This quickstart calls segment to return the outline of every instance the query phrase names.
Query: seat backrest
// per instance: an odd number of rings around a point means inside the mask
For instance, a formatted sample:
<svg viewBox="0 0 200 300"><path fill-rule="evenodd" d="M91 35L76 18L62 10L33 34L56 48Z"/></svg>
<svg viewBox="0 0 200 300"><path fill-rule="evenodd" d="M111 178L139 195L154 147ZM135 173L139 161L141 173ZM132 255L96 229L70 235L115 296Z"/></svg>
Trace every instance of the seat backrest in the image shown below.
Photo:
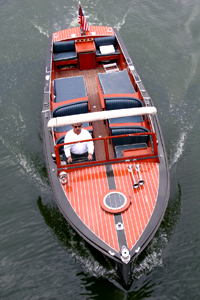
<svg viewBox="0 0 200 300"><path fill-rule="evenodd" d="M105 37L95 38L94 40L96 47L96 49L99 49L100 45L101 46L113 45L114 47L118 45L117 44L116 37L114 36L107 36L109 37Z"/></svg>
<svg viewBox="0 0 200 300"><path fill-rule="evenodd" d="M148 144L149 139L149 135L144 135L142 136L131 136L116 138L113 139L113 146L126 145L133 144L144 143ZM142 133L149 132L149 130L143 127L137 126L139 127L125 127L121 128L119 127L111 128L111 132L112 136L123 135L127 134Z"/></svg>
<svg viewBox="0 0 200 300"><path fill-rule="evenodd" d="M88 113L88 103L89 102L85 101L84 102L72 104L73 105L64 105L57 108L53 110L52 115L55 119L55 117L59 117L71 115L86 113Z"/></svg>
<svg viewBox="0 0 200 300"><path fill-rule="evenodd" d="M124 109L127 108L142 107L143 105L142 101L136 98L118 98L120 99L114 98L116 99L105 99L105 103L106 109L107 110Z"/></svg>
<svg viewBox="0 0 200 300"><path fill-rule="evenodd" d="M53 44L53 53L57 53L68 52L75 51L75 41L73 40L71 41L55 42Z"/></svg>

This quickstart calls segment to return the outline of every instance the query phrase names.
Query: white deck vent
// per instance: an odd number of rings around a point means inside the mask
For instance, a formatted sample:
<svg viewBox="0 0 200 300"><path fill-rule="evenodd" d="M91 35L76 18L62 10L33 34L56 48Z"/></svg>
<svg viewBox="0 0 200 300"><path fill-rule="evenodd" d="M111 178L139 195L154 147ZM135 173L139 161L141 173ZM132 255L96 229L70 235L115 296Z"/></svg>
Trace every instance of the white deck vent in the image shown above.
<svg viewBox="0 0 200 300"><path fill-rule="evenodd" d="M105 196L103 201L105 206L109 209L113 210L117 210L122 208L126 205L127 201L127 199L124 194L123 194L119 192L111 192Z"/></svg>

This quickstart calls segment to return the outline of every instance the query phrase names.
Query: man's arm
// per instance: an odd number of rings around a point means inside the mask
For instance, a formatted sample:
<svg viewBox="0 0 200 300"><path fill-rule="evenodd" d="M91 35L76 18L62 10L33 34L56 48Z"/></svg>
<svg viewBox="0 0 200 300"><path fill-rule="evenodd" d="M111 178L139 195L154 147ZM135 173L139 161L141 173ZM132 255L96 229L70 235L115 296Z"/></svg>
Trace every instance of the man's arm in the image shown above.
<svg viewBox="0 0 200 300"><path fill-rule="evenodd" d="M71 151L70 153L71 147L70 143L69 145L64 145L64 149L65 155L67 158L71 157ZM70 138L68 132L65 136L64 141L64 143L66 143L70 142Z"/></svg>
<svg viewBox="0 0 200 300"><path fill-rule="evenodd" d="M67 162L68 164L72 162L72 160L71 156L68 156L67 158Z"/></svg>
<svg viewBox="0 0 200 300"><path fill-rule="evenodd" d="M88 141L87 143L88 153L92 156L94 152L94 145L93 141ZM92 139L91 135L88 131L87 133L87 138L85 139Z"/></svg>

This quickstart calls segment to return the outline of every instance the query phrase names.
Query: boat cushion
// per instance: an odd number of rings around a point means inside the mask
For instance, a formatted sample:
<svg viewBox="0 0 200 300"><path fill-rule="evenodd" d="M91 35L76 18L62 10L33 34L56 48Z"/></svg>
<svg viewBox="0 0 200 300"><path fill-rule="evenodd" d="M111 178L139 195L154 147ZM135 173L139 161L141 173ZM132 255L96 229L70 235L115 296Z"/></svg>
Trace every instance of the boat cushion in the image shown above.
<svg viewBox="0 0 200 300"><path fill-rule="evenodd" d="M134 144L141 144L143 143L148 144L149 139L149 135L145 135L141 136L131 136L115 138L113 140L113 144L114 148L117 146L121 145ZM132 126L134 127L120 127L110 128L111 132L111 135L114 136L127 134L142 133L149 132L149 130L147 128L139 126L137 127Z"/></svg>
<svg viewBox="0 0 200 300"><path fill-rule="evenodd" d="M142 116L129 116L129 117L113 118L108 120L109 124L125 123L139 123L143 122Z"/></svg>
<svg viewBox="0 0 200 300"><path fill-rule="evenodd" d="M95 38L94 40L96 48L96 56L101 56L108 55L107 53L103 54L101 53L100 48L102 46L108 46L113 45L115 50L115 52L111 54L113 55L118 54L119 54L119 49L118 51L116 37L114 36L107 36L109 37L105 37Z"/></svg>
<svg viewBox="0 0 200 300"><path fill-rule="evenodd" d="M57 53L54 54L54 59L52 60L56 61L60 61L71 60L77 59L77 55L75 51L71 52L67 52Z"/></svg>
<svg viewBox="0 0 200 300"><path fill-rule="evenodd" d="M117 46L117 41L115 36L114 35L112 36L104 37L94 38L94 41L97 49L99 49L100 46L113 45L114 47Z"/></svg>
<svg viewBox="0 0 200 300"><path fill-rule="evenodd" d="M106 110L125 109L127 108L142 107L143 105L142 101L136 98L108 98L110 99L105 99L105 102ZM109 123L111 124L118 123L136 123L141 122L143 121L142 116L128 116L130 117L126 117L109 119Z"/></svg>
<svg viewBox="0 0 200 300"><path fill-rule="evenodd" d="M96 56L101 57L101 56L104 57L102 56L115 55L119 55L120 54L118 49L116 48L115 47L115 52L113 53L106 54L102 54L100 50L98 49L96 49Z"/></svg>
<svg viewBox="0 0 200 300"><path fill-rule="evenodd" d="M143 105L142 101L136 98L108 98L110 99L105 99L105 102L106 110L123 109L129 108L142 107Z"/></svg>
<svg viewBox="0 0 200 300"><path fill-rule="evenodd" d="M77 58L77 54L75 50L75 42L73 39L72 41L54 42L53 45L54 61L59 61L66 60L75 59Z"/></svg>
<svg viewBox="0 0 200 300"><path fill-rule="evenodd" d="M57 53L66 52L75 51L75 41L73 40L69 41L55 42L53 44L53 53Z"/></svg>
<svg viewBox="0 0 200 300"><path fill-rule="evenodd" d="M82 101L82 102L70 104L63 105L58 107L53 110L52 115L53 118L58 117L66 116L71 115L75 115L84 113L88 113L88 102L86 101Z"/></svg>
<svg viewBox="0 0 200 300"><path fill-rule="evenodd" d="M102 54L108 54L115 53L115 49L113 45L103 45L105 46L100 46L99 49L101 53Z"/></svg>
<svg viewBox="0 0 200 300"><path fill-rule="evenodd" d="M127 70L125 68L125 70L117 72L111 73L104 73L100 74L99 72L98 76L99 82L103 92L103 94L115 94L119 93L123 94L124 93L128 94L135 93L134 87L133 86L130 80Z"/></svg>
<svg viewBox="0 0 200 300"><path fill-rule="evenodd" d="M54 97L55 95L54 101L57 102L67 101L67 100L80 98L88 96L87 95L86 88L84 78L83 76L79 76L77 77L72 77L56 79L54 81L54 86L53 84L54 90Z"/></svg>

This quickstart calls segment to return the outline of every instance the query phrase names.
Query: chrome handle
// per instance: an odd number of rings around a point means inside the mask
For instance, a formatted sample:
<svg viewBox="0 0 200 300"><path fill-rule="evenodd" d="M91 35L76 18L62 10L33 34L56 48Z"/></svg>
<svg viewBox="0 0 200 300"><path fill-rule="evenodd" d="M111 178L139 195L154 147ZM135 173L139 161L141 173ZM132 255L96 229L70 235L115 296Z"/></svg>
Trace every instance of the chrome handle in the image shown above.
<svg viewBox="0 0 200 300"><path fill-rule="evenodd" d="M132 169L134 167L132 165L128 165L128 171L131 173L132 177L134 183L133 186L135 189L139 187L139 185L136 181L134 177Z"/></svg>
<svg viewBox="0 0 200 300"><path fill-rule="evenodd" d="M138 184L141 186L142 184L143 186L145 182L142 178L140 170L140 165L138 164L137 163L135 167L136 169L136 170L139 174L139 180Z"/></svg>

